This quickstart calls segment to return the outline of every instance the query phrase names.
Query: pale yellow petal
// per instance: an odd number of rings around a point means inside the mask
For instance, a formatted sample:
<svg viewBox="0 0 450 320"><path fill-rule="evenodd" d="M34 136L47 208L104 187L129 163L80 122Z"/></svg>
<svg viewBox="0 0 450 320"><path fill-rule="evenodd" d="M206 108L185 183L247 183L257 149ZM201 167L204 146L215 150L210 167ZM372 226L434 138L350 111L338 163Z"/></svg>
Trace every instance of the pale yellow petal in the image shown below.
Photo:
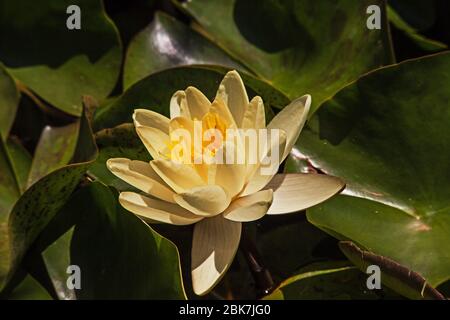
<svg viewBox="0 0 450 320"><path fill-rule="evenodd" d="M244 196L252 194L260 190L265 187L277 172L279 167L282 155L285 149L286 141L286 135L284 130L278 130L278 139L275 139L270 132L268 132L265 152L259 155L259 159L262 159L256 165L247 165L246 180L247 182L240 196Z"/></svg>
<svg viewBox="0 0 450 320"><path fill-rule="evenodd" d="M220 118L224 120L228 128L236 128L238 127L236 122L232 114L227 106L223 100L219 99L215 99L211 105L210 112L218 114Z"/></svg>
<svg viewBox="0 0 450 320"><path fill-rule="evenodd" d="M115 175L126 182L144 192L165 201L175 203L173 197L175 194L157 174L153 170L149 163L135 160L131 160L124 158L111 158L106 163L109 170Z"/></svg>
<svg viewBox="0 0 450 320"><path fill-rule="evenodd" d="M187 225L195 223L203 219L203 217L197 216L175 204L149 198L134 192L122 192L119 197L119 201L122 206L129 211L141 217L160 222L176 225Z"/></svg>
<svg viewBox="0 0 450 320"><path fill-rule="evenodd" d="M285 130L287 136L285 150L282 157L281 162L285 159L290 152L293 146L297 140L304 125L307 119L310 108L311 102L311 95L305 95L301 97L294 100L287 106L280 111L272 120L267 127L269 129L281 129Z"/></svg>
<svg viewBox="0 0 450 320"><path fill-rule="evenodd" d="M170 101L170 118L172 119L176 117L183 116L189 118L190 118L189 110L187 104L186 95L184 91L183 90L179 90L174 93Z"/></svg>
<svg viewBox="0 0 450 320"><path fill-rule="evenodd" d="M150 110L142 109L135 109L133 116L133 120L136 127L140 126L151 127L159 130L166 134L170 133L169 132L169 123L170 119L156 112Z"/></svg>
<svg viewBox="0 0 450 320"><path fill-rule="evenodd" d="M161 178L168 185L177 193L181 193L185 192L190 189L201 186L205 185L205 183L194 168L192 166L174 162L169 160L154 160L150 162L150 164L154 170Z"/></svg>
<svg viewBox="0 0 450 320"><path fill-rule="evenodd" d="M238 198L232 202L223 214L224 218L234 221L243 222L253 221L262 218L267 212L272 202L273 194L272 190L263 190L250 195Z"/></svg>
<svg viewBox="0 0 450 320"><path fill-rule="evenodd" d="M187 102L187 105L189 109L190 117L193 119L201 120L208 111L210 107L211 103L205 95L201 91L194 87L188 87L185 91L186 98Z"/></svg>
<svg viewBox="0 0 450 320"><path fill-rule="evenodd" d="M321 174L297 173L299 174L279 174L275 176L266 188L273 189L273 202L267 214L284 214L304 210L320 203L328 199L341 191L345 187L345 183L340 179L332 176Z"/></svg>
<svg viewBox="0 0 450 320"><path fill-rule="evenodd" d="M260 96L255 96L248 105L245 110L241 127L244 129L263 129L266 125L264 105L262 100Z"/></svg>
<svg viewBox="0 0 450 320"><path fill-rule="evenodd" d="M170 153L169 147L170 145L170 140L169 135L156 128L144 126L136 126L136 131L143 143L153 159L165 159L169 157Z"/></svg>
<svg viewBox="0 0 450 320"><path fill-rule="evenodd" d="M249 104L249 100L247 94L244 84L238 72L234 70L227 73L223 79L219 87L216 97L216 99L219 98L225 102L234 118L236 123L238 127L241 127L244 115L245 110Z"/></svg>
<svg viewBox="0 0 450 320"><path fill-rule="evenodd" d="M220 215L212 218L206 218L195 225L193 236L191 265L193 290L198 295L205 295L218 283L230 266L238 249L242 227L240 222L236 222L225 219Z"/></svg>
<svg viewBox="0 0 450 320"><path fill-rule="evenodd" d="M208 217L216 215L224 211L228 207L230 200L225 191L220 187L216 185L209 185L207 186L197 187L176 195L174 196L174 200L182 207L197 215Z"/></svg>
<svg viewBox="0 0 450 320"><path fill-rule="evenodd" d="M244 186L247 167L244 162L245 159L240 160L239 157L242 157L242 153L238 152L235 144L226 142L223 148L219 149L216 157L222 160L221 163L215 163L215 174L214 183L221 186L226 191L228 196L232 198L236 195L241 192Z"/></svg>

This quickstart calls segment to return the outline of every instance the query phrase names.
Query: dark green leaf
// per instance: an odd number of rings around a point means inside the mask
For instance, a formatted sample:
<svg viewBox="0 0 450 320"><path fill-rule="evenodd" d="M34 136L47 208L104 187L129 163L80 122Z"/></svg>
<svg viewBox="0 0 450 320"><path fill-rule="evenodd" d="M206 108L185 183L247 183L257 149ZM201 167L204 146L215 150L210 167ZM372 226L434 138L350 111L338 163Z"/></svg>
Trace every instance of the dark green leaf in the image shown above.
<svg viewBox="0 0 450 320"><path fill-rule="evenodd" d="M152 23L135 37L128 48L124 70L124 87L127 88L131 85L144 78L148 75L161 70L182 65L205 64L223 65L233 69L244 69L240 65L232 60L227 54L201 35L191 29L187 26L173 18L163 13L157 13Z"/></svg>
<svg viewBox="0 0 450 320"><path fill-rule="evenodd" d="M106 166L106 161L110 158L125 158L144 161L150 161L151 157L143 144L137 135L133 124L125 124L112 128L99 131L95 136L99 151L99 155L94 163L89 167L89 175L107 185L112 186L119 190L131 190L133 187L129 185L122 180L118 178L109 171Z"/></svg>
<svg viewBox="0 0 450 320"><path fill-rule="evenodd" d="M360 299L368 300L379 299L379 296L374 292L367 289L366 284L367 275L360 272L355 266L349 266L349 262L329 262L315 263L299 270L297 274L281 283L272 293L263 299L276 300L318 299L337 300Z"/></svg>
<svg viewBox="0 0 450 320"><path fill-rule="evenodd" d="M450 152L450 132L448 128L450 121L450 89L447 85L450 81L450 53L445 53L409 61L373 72L344 89L322 107L302 133L299 143L300 152L309 158L314 166L329 174L341 177L347 184L346 195L336 197L307 211L308 221L340 238L350 239L372 252L392 259L421 275L434 287L450 278L450 253L445 244L450 242L450 164L448 160ZM291 154L299 154L298 149Z"/></svg>
<svg viewBox="0 0 450 320"><path fill-rule="evenodd" d="M426 283L426 280L417 273L408 269L394 261L388 258L371 253L371 252L362 250L353 243L349 241L340 241L339 246L343 252L361 271L366 272L367 268L372 265L375 265L379 267L381 271L380 278L383 284L396 290L403 295L411 299L436 299L440 300L444 299L443 295Z"/></svg>
<svg viewBox="0 0 450 320"><path fill-rule="evenodd" d="M99 99L103 99L111 92L118 78L121 61L121 48L118 34L114 26L103 10L103 6L101 0L51 0L40 3L38 7L32 2L25 0L10 1L6 0L0 0L0 25L0 59L14 76L28 86L41 97L52 105L70 114L79 116L82 112L81 95L91 95ZM66 10L71 5L78 5L81 10L81 30L69 30L66 26L66 21L71 14L67 14Z"/></svg>
<svg viewBox="0 0 450 320"><path fill-rule="evenodd" d="M313 95L313 110L344 86L370 70L393 61L392 52L388 36L388 28L382 0L365 0L356 2L352 0L302 1L295 0L281 2L273 0L258 1L258 5L244 0L207 1L193 0L182 3L183 7L199 22L205 33L240 62L292 99L307 93ZM367 15L366 10L369 5L379 5L383 12L382 30L369 30L366 26Z"/></svg>
<svg viewBox="0 0 450 320"><path fill-rule="evenodd" d="M16 87L14 80L2 66L0 62L0 138L4 140L8 137L9 132L13 124L16 113L20 95Z"/></svg>
<svg viewBox="0 0 450 320"><path fill-rule="evenodd" d="M178 252L174 245L154 231L145 223L135 216L122 208L117 200L118 194L99 183L93 183L75 194L59 213L65 216L78 217L75 228L71 229L44 251L43 256L59 298L74 298L73 293L64 286L69 275L65 272L69 264L79 266L81 271L81 290L75 290L76 299L181 299L185 298L181 277Z"/></svg>
<svg viewBox="0 0 450 320"><path fill-rule="evenodd" d="M105 128L110 128L126 122L132 122L132 116L134 109L141 108L150 109L169 117L169 104L171 96L178 90L183 90L190 86L198 87L211 101L214 98L220 82L227 70L221 68L191 67L179 67L155 73L145 78L131 86L124 94L110 104L101 107L97 112L94 119L94 129L99 130ZM250 98L257 94L262 96L266 107L282 107L290 101L277 90L265 83L248 75L243 74L243 78Z"/></svg>

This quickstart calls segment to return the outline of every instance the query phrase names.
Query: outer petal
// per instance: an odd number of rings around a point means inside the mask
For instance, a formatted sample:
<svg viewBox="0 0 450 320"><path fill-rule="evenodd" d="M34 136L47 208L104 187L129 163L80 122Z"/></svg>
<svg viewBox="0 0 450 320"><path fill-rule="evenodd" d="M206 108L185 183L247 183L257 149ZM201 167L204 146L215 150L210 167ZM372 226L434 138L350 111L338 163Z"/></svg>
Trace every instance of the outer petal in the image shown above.
<svg viewBox="0 0 450 320"><path fill-rule="evenodd" d="M192 250L192 257L191 262L193 290L198 295L203 295L209 292L221 279L231 264L237 250L239 244L241 232L241 223L228 220L219 215L212 218L207 218L196 224L194 228Z"/></svg>
<svg viewBox="0 0 450 320"><path fill-rule="evenodd" d="M224 211L228 207L230 200L225 191L221 187L214 185L209 185L207 186L197 187L180 194L174 195L174 200L182 207L197 215L209 217L216 215Z"/></svg>
<svg viewBox="0 0 450 320"><path fill-rule="evenodd" d="M311 174L299 173L297 174L280 174L276 175L266 188L274 189L273 202L267 214L284 214L304 210L320 203L328 199L343 190L345 183L340 179L332 176L321 174Z"/></svg>
<svg viewBox="0 0 450 320"><path fill-rule="evenodd" d="M159 130L166 134L170 133L169 132L169 122L170 120L166 117L156 112L150 110L142 109L135 109L133 116L133 120L136 127L140 126L151 127Z"/></svg>
<svg viewBox="0 0 450 320"><path fill-rule="evenodd" d="M136 126L136 131L138 135L144 144L146 148L154 160L155 159L166 159L170 154L169 146L170 144L170 140L169 135L156 128L144 126Z"/></svg>
<svg viewBox="0 0 450 320"><path fill-rule="evenodd" d="M195 223L203 219L203 217L196 216L188 211L175 204L149 198L134 192L122 192L119 197L119 201L124 208L139 216L155 221L176 225L187 225Z"/></svg>
<svg viewBox="0 0 450 320"><path fill-rule="evenodd" d="M264 105L262 100L260 96L255 96L247 106L245 110L241 127L244 129L262 129L266 127L265 118L265 112Z"/></svg>
<svg viewBox="0 0 450 320"><path fill-rule="evenodd" d="M253 221L262 218L267 212L272 202L273 197L273 193L271 189L267 189L247 196L241 197L233 201L231 204L223 214L224 218L234 221L243 222Z"/></svg>
<svg viewBox="0 0 450 320"><path fill-rule="evenodd" d="M286 141L286 135L284 130L280 130L279 138L278 142L272 139L268 143L267 153L262 155L262 160L263 164L266 160L272 161L276 161L276 159L271 159L270 155L275 151L274 146L278 143L278 160L276 163L272 163L270 167L263 168L260 162L254 165L249 165L247 168L247 177L246 179L248 182L245 187L240 196L245 196L256 192L260 190L266 186L276 173L276 170L269 170L272 169L278 169L279 165L281 162L282 155L285 149ZM270 139L270 135L268 139Z"/></svg>
<svg viewBox="0 0 450 320"><path fill-rule="evenodd" d="M294 100L274 117L267 127L269 129L282 129L286 131L286 135L287 137L285 150L282 157L281 162L285 159L290 152L293 146L297 140L302 129L307 119L311 103L311 95L305 95L301 97Z"/></svg>
<svg viewBox="0 0 450 320"><path fill-rule="evenodd" d="M181 193L185 192L190 189L201 186L205 185L205 183L194 168L191 166L179 163L174 162L169 160L154 160L150 162L150 164L156 173L177 193Z"/></svg>
<svg viewBox="0 0 450 320"><path fill-rule="evenodd" d="M168 202L176 203L173 198L175 194L157 174L153 170L149 163L141 161L133 160L134 161L124 158L112 158L107 161L107 167L112 173L121 179L144 192Z"/></svg>
<svg viewBox="0 0 450 320"><path fill-rule="evenodd" d="M185 91L187 103L190 115L192 119L201 120L203 117L209 110L211 103L205 96L201 91L194 87L188 87Z"/></svg>
<svg viewBox="0 0 450 320"><path fill-rule="evenodd" d="M219 87L216 97L222 100L227 105L233 116L238 127L242 127L241 126L245 111L249 102L246 90L242 80L238 72L234 70L227 73L223 79Z"/></svg>

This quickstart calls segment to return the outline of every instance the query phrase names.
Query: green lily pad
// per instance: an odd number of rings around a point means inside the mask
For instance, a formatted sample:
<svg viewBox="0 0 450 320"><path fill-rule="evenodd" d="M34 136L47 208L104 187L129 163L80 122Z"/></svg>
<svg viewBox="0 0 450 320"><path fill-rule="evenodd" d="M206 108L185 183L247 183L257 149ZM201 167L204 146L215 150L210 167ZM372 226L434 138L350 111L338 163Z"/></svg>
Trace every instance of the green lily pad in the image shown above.
<svg viewBox="0 0 450 320"><path fill-rule="evenodd" d="M7 298L10 300L52 300L52 299L48 292L31 276L27 275L23 281L17 286Z"/></svg>
<svg viewBox="0 0 450 320"><path fill-rule="evenodd" d="M20 95L15 84L14 80L8 73L0 64L0 138L4 140L8 137L9 132L13 124L15 117L20 97Z"/></svg>
<svg viewBox="0 0 450 320"><path fill-rule="evenodd" d="M450 153L450 132L448 128L450 121L450 87L444 84L450 83L450 53L444 53L409 61L375 71L361 78L341 91L321 108L302 133L296 149L290 154L294 157L307 157L314 166L325 172L342 178L348 186L343 195L336 197L307 211L308 221L342 239L350 239L370 251L391 259L420 274L434 287L450 279L450 253L444 245L450 242L450 163L447 158Z"/></svg>
<svg viewBox="0 0 450 320"><path fill-rule="evenodd" d="M37 145L28 179L28 185L30 186L44 176L51 172L68 164L74 154L77 142L80 124L79 120L72 123L59 127L46 126L43 131Z"/></svg>
<svg viewBox="0 0 450 320"><path fill-rule="evenodd" d="M441 42L435 40L429 39L419 33L419 31L410 25L404 20L402 18L395 10L390 7L387 7L388 17L390 22L397 28L403 31L406 36L408 37L417 45L422 49L430 52L443 50L443 49L447 48L447 45Z"/></svg>
<svg viewBox="0 0 450 320"><path fill-rule="evenodd" d="M393 58L385 13L384 1L375 0L354 1L350 0L334 1L286 1L282 2L271 0L258 1L258 5L244 0L207 1L193 0L184 2L180 6L193 16L200 25L200 30L240 62L261 78L283 92L292 99L307 93L313 95L313 109L317 108L320 104L344 86L370 70L392 62ZM366 26L367 15L366 10L369 5L378 5L382 10L382 30L369 30Z"/></svg>
<svg viewBox="0 0 450 320"><path fill-rule="evenodd" d="M418 274L388 258L380 256L368 251L362 250L352 242L348 241L342 241L338 244L342 251L361 271L366 272L369 266L378 266L381 272L380 279L383 284L391 288L395 289L404 296L413 299L434 299L441 300L445 299L443 295L426 283L426 280Z"/></svg>
<svg viewBox="0 0 450 320"><path fill-rule="evenodd" d="M185 65L205 64L226 66L232 69L245 69L241 65L234 61L223 51L214 44L181 22L172 17L160 12L157 12L152 23L135 36L128 47L124 70L124 88L128 88L134 83L157 71L178 66Z"/></svg>
<svg viewBox="0 0 450 320"><path fill-rule="evenodd" d="M215 67L178 67L155 73L141 80L133 85L120 96L111 103L98 109L94 118L94 129L97 130L113 127L126 122L132 122L132 116L134 109L140 108L149 109L169 117L169 103L172 96L177 90L184 90L189 86L193 86L199 89L212 101L216 94L219 84L226 72L226 69ZM279 108L283 107L289 103L288 98L278 91L269 85L247 74L241 74L250 98L255 95L259 95L263 98L267 111L271 106Z"/></svg>
<svg viewBox="0 0 450 320"><path fill-rule="evenodd" d="M118 33L114 25L106 15L101 0L51 0L43 2L37 8L35 3L26 0L8 1L1 0L0 5L1 9L0 16L0 59L6 66L12 75L29 87L46 101L69 114L79 116L82 112L81 96L86 95L91 95L100 100L106 97L112 90L117 80L119 74L121 61L121 47ZM71 15L65 12L70 5L77 5L81 11L81 29L69 30L66 26L66 21Z"/></svg>
<svg viewBox="0 0 450 320"><path fill-rule="evenodd" d="M97 182L91 184L74 194L48 227L53 229L64 228L65 220L76 220L75 226L54 242L43 252L43 257L59 299L185 299L181 275L178 252L175 245L151 229L148 225L131 213L122 208L118 201L118 193ZM66 272L68 265L78 265L81 272L81 289L68 290L65 284L69 276Z"/></svg>
<svg viewBox="0 0 450 320"><path fill-rule="evenodd" d="M30 246L52 218L65 203L82 178L89 165L95 158L97 150L92 138L92 132L86 118L82 116L77 144L71 163L48 174L36 182L21 195L19 187L12 186L11 174L4 179L0 184L2 188L6 188L8 196L6 206L4 204L1 213L1 234L2 238L0 250L1 259L0 280L0 290L4 289L13 277L25 254ZM12 172L11 168L0 156L1 166ZM1 169L2 175L5 170Z"/></svg>
<svg viewBox="0 0 450 320"><path fill-rule="evenodd" d="M267 300L296 300L301 299L312 300L316 299L339 300L357 299L372 300L381 298L376 292L367 289L366 284L367 275L361 272L355 266L350 266L348 262L344 261L338 261L336 262L327 262L315 263L299 270L297 274L281 283L273 292L264 298Z"/></svg>
<svg viewBox="0 0 450 320"><path fill-rule="evenodd" d="M150 155L142 142L137 135L133 124L123 124L110 129L104 129L96 133L95 137L97 145L99 149L99 154L96 160L89 168L89 175L99 181L109 186L113 186L120 191L135 189L133 187L111 173L106 166L106 161L111 158L125 158L144 161L150 161L151 159Z"/></svg>

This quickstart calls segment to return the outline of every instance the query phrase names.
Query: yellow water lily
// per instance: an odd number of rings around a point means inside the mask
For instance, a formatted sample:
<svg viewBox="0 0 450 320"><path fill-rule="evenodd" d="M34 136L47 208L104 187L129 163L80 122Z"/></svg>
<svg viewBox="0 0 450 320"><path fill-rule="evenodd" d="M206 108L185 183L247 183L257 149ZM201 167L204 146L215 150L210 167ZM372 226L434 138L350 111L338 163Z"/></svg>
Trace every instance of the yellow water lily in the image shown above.
<svg viewBox="0 0 450 320"><path fill-rule="evenodd" d="M265 112L262 99L256 95L250 102L240 75L235 71L230 71L225 76L212 103L194 86L175 93L170 102L170 119L153 111L142 109L135 110L133 118L137 133L153 159L150 163L122 158L115 158L107 160L107 166L111 172L143 193L121 192L119 200L124 208L147 220L178 225L194 224L191 266L193 290L196 294L203 295L209 292L220 280L232 262L240 241L242 223L262 218L266 214L283 214L304 210L325 200L342 190L344 183L338 178L320 174L280 174L263 172L264 157L272 153L275 145L279 151L275 168L288 156L307 118L312 98L306 95L296 99L278 113L266 127ZM204 144L194 146L184 140L174 142L174 133L181 128L195 135L195 122L200 123L202 129L216 129L225 136L228 129L254 130L275 129L279 131L278 139L269 143L262 156L254 162L249 162L248 147L241 141L231 146L219 144L207 149ZM181 161L173 150L177 148L177 143L183 145L190 154L188 158L194 160L197 156L207 153L212 157L220 150L227 148L246 155L243 163L201 163Z"/></svg>

